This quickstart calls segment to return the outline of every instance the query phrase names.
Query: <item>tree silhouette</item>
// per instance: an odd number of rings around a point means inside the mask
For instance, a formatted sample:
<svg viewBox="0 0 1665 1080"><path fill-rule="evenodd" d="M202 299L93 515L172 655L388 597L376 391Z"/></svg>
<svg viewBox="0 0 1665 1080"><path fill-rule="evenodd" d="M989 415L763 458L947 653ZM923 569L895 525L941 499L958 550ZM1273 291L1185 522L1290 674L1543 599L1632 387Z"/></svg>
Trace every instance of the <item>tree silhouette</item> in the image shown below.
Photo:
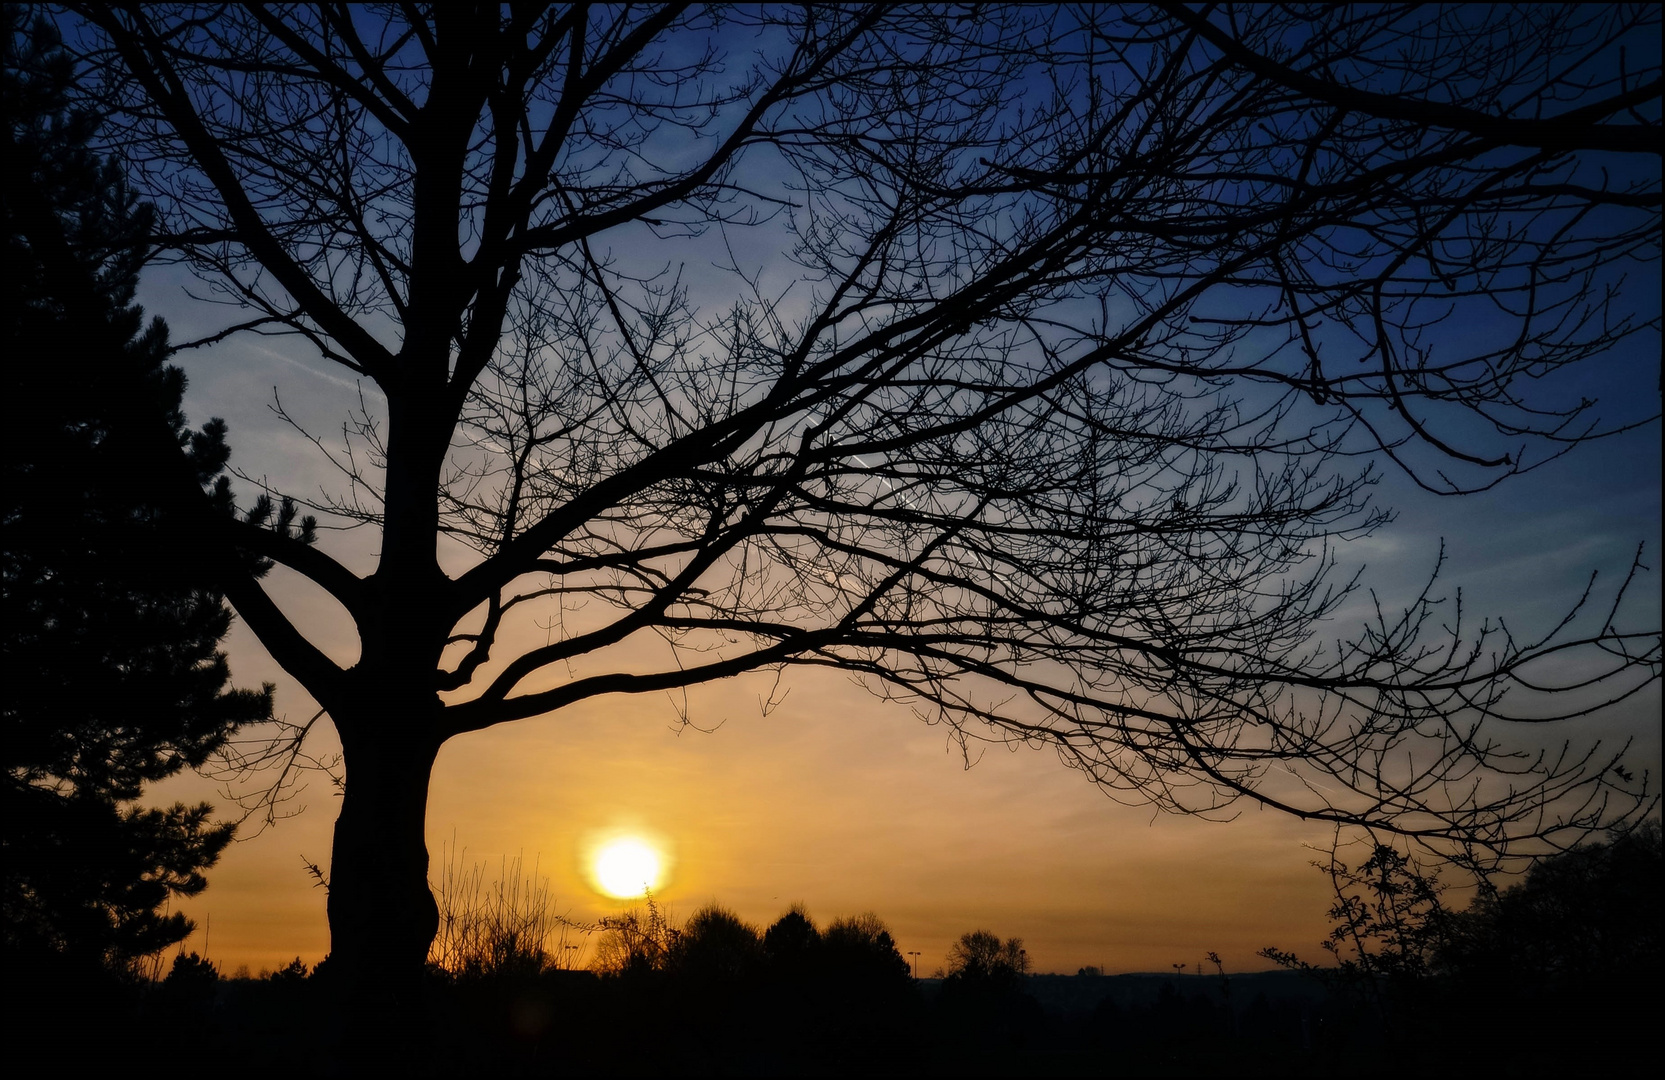
<svg viewBox="0 0 1665 1080"><path fill-rule="evenodd" d="M833 919L821 936L824 966L835 980L867 987L871 996L876 989L893 991L910 986L910 974L907 962L900 952L888 927L874 912Z"/></svg>
<svg viewBox="0 0 1665 1080"><path fill-rule="evenodd" d="M1590 1032L1599 1032L1602 1065L1620 1074L1644 1071L1657 1056L1654 1019L1665 1004L1665 991L1657 976L1661 958L1659 909L1665 898L1665 868L1658 820L1651 820L1626 833L1572 849L1536 863L1519 883L1500 891L1486 892L1449 922L1434 959L1443 978L1442 994L1420 1005L1419 1016L1452 1048L1471 1043L1474 1025L1482 1025L1505 1052L1492 1057L1513 1071L1530 1072L1545 1065L1573 1070L1590 1055ZM1547 1032L1533 1018L1554 1014L1560 1021Z"/></svg>
<svg viewBox="0 0 1665 1080"><path fill-rule="evenodd" d="M1651 820L1622 835L1578 847L1534 864L1519 883L1502 890L1484 891L1468 909L1452 918L1439 937L1435 965L1459 979L1467 992L1514 1000L1529 994L1551 994L1566 1000L1617 997L1660 999L1661 992L1651 978L1662 956L1657 908L1665 897L1665 868L1658 820ZM1630 986L1629 972L1648 973L1642 986Z"/></svg>
<svg viewBox="0 0 1665 1080"><path fill-rule="evenodd" d="M978 930L965 933L948 950L946 975L938 1002L939 1009L950 1025L962 1029L964 1049L980 1057L1010 1045L1022 1045L1036 1029L1039 1021L1038 1003L1026 992L1024 977L1030 966L1021 938L1002 939L987 930Z"/></svg>
<svg viewBox="0 0 1665 1080"><path fill-rule="evenodd" d="M216 650L232 618L208 576L178 557L189 545L148 491L150 470L183 468L200 497L227 460L224 425L216 421L192 432L180 411L184 377L164 362L169 352L166 327L131 304L151 217L129 194L119 171L89 150L95 117L67 105L73 67L51 27L9 4L5 10L3 202L7 233L2 322L5 334L4 641L4 917L8 955L21 964L52 962L124 971L131 961L184 939L192 927L183 915L163 911L170 896L198 894L234 826L210 822L211 805L146 808L134 805L145 785L203 763L239 725L271 719L272 690L229 690L225 657ZM207 499L230 507L223 476Z"/></svg>
<svg viewBox="0 0 1665 1080"><path fill-rule="evenodd" d="M950 980L958 980L970 983L1013 984L1028 971L1028 959L1021 938L1009 938L1003 942L994 934L985 930L966 932L949 948L947 976Z"/></svg>
<svg viewBox="0 0 1665 1080"><path fill-rule="evenodd" d="M1317 636L1356 584L1334 576L1337 544L1379 528L1373 459L1445 494L1490 487L1606 431L1583 396L1545 388L1659 323L1621 280L1623 266L1657 258L1659 68L1626 45L1658 30L1651 8L1389 9L940 7L238 7L201 12L70 4L112 139L162 210L165 242L249 317L223 331L286 335L362 385L341 443L312 437L343 479L315 508L335 525L374 527L381 547L368 573L279 533L224 520L198 537L238 612L334 721L348 770L331 875L332 962L368 987L412 987L436 924L423 831L429 771L445 740L610 693L655 693L797 665L840 668L971 739L1048 744L1112 795L1182 813L1223 814L1244 798L1317 820L1356 822L1477 853L1579 833L1647 802L1645 788L1595 754L1531 755L1492 734L1515 719L1581 715L1658 677L1658 635L1622 632L1609 594L1537 638L1463 621L1431 592L1333 646ZM356 627L361 653L350 667L333 662L227 555L233 551L277 560L334 596ZM473 549L467 569L441 572L441 545ZM760 270L758 244L784 256Z"/></svg>
<svg viewBox="0 0 1665 1080"><path fill-rule="evenodd" d="M762 948L769 964L775 973L789 980L805 981L816 972L820 960L821 934L805 908L800 904L793 906L765 931L762 937Z"/></svg>
<svg viewBox="0 0 1665 1080"><path fill-rule="evenodd" d="M1386 844L1371 842L1369 857L1354 867L1342 861L1339 842L1317 866L1330 876L1336 900L1329 913L1333 928L1323 947L1337 961L1331 966L1312 965L1288 951L1268 947L1259 954L1286 968L1317 977L1344 1005L1360 1006L1377 1029L1385 1024L1394 1041L1426 1047L1427 1057L1463 1071L1488 1061L1527 1071L1545 1062L1572 1067L1591 1053L1589 1031L1601 1031L1601 1058L1621 1071L1639 1067L1656 1049L1648 1033L1663 995L1652 973L1661 955L1657 913L1665 886L1659 824L1649 819L1624 832L1535 861L1517 884L1501 889L1488 881L1464 911L1447 908L1440 899L1447 889L1434 872Z"/></svg>
<svg viewBox="0 0 1665 1080"><path fill-rule="evenodd" d="M1286 968L1315 976L1340 995L1367 1006L1376 1014L1399 1023L1399 1005L1426 997L1428 980L1436 974L1435 956L1449 938L1453 916L1440 900L1445 887L1436 874L1388 844L1371 842L1369 856L1353 867L1344 862L1339 832L1326 860L1312 864L1329 875L1335 902L1327 913L1333 928L1322 946L1335 960L1334 966L1321 967L1300 959L1293 953L1268 946L1257 954Z"/></svg>

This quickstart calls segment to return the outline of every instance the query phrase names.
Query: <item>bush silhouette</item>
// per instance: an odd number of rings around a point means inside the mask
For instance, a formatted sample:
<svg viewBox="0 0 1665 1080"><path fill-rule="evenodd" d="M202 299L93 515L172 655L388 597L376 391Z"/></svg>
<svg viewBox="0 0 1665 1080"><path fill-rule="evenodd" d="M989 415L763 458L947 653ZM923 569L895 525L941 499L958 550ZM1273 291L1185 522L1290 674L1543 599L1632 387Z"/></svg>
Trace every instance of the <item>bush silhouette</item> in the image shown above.
<svg viewBox="0 0 1665 1080"><path fill-rule="evenodd" d="M832 979L842 983L863 985L872 993L887 987L893 990L909 986L911 982L910 970L886 924L875 914L868 912L856 916L837 919L828 926L823 936L826 974Z"/></svg>
<svg viewBox="0 0 1665 1080"><path fill-rule="evenodd" d="M821 943L821 934L802 905L794 905L764 932L762 943L763 951L770 969L777 974L790 977L806 975L816 961Z"/></svg>
<svg viewBox="0 0 1665 1080"><path fill-rule="evenodd" d="M184 993L197 993L216 986L221 978L216 964L194 952L181 953L176 956L163 983L165 988Z"/></svg>
<svg viewBox="0 0 1665 1080"><path fill-rule="evenodd" d="M446 858L438 881L432 882L439 913L439 930L429 951L429 966L454 977L473 979L497 977L527 979L567 963L571 925L559 915L547 880L538 874L536 866L526 871L520 858L502 859L496 879L487 884L484 863L465 868L456 854Z"/></svg>
<svg viewBox="0 0 1665 1080"><path fill-rule="evenodd" d="M669 913L655 901L650 892L645 898L645 908L632 908L618 915L602 918L599 923L600 932L591 969L600 974L641 976L662 971L681 931L672 925Z"/></svg>
<svg viewBox="0 0 1665 1080"><path fill-rule="evenodd" d="M194 952L180 952L174 959L166 977L157 989L154 1001L154 1010L164 1019L200 1018L212 1006L221 987L221 976L217 966L207 959Z"/></svg>
<svg viewBox="0 0 1665 1080"><path fill-rule="evenodd" d="M764 959L763 944L759 931L733 913L713 903L698 910L689 918L669 951L666 968L677 977L709 985L736 984L754 979L761 971Z"/></svg>
<svg viewBox="0 0 1665 1080"><path fill-rule="evenodd" d="M309 977L309 968L298 956L289 963L283 967L267 974L264 979L271 984L288 987L297 986L306 982Z"/></svg>

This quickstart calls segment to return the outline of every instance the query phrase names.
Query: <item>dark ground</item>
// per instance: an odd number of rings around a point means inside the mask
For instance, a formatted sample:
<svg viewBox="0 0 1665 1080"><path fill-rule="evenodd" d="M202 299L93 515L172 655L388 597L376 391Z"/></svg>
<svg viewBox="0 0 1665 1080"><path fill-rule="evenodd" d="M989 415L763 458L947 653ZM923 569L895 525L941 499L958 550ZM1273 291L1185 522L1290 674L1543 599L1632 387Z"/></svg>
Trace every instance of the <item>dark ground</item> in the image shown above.
<svg viewBox="0 0 1665 1080"><path fill-rule="evenodd" d="M1618 973L1599 991L1584 986L1577 996L1527 987L1486 988L1429 984L1385 1008L1292 971L1237 975L1029 976L1009 985L976 987L931 980L879 988L758 980L717 985L649 973L633 978L556 971L531 976L431 981L427 1016L412 1027L412 1058L402 1069L449 1075L1062 1075L1355 1075L1525 1074L1559 1070L1614 1075L1658 1067L1658 973ZM200 977L141 987L83 978L37 976L21 986L8 963L7 1045L14 1068L133 1075L214 1073L301 1076L347 1071L333 1042L342 1011L325 978L294 973L261 980Z"/></svg>

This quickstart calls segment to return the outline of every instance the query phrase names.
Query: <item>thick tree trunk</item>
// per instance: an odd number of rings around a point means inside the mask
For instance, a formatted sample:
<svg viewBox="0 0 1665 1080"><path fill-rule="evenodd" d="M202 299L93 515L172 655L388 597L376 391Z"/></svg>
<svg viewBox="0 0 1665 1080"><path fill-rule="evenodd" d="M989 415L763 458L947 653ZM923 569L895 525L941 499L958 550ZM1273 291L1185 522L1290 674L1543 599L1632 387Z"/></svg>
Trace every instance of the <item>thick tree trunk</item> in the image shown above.
<svg viewBox="0 0 1665 1080"><path fill-rule="evenodd" d="M449 442L450 423L439 418L437 399L402 383L390 389L385 509L380 566L366 583L369 600L357 613L362 651L335 700L327 703L342 739L347 784L335 831L329 901L332 965L337 965L349 1069L373 1066L403 1072L428 1072L433 1062L421 1056L432 1043L424 995L425 961L438 927L438 911L429 886L425 823L431 771L442 740L442 705L434 689L435 672L452 619L447 616L447 582L436 561L438 476ZM427 369L442 386L447 353L444 336L425 350L413 334L400 354L416 373Z"/></svg>
<svg viewBox="0 0 1665 1080"><path fill-rule="evenodd" d="M335 830L329 901L332 959L346 970L363 968L384 975L420 972L438 925L437 909L428 885L428 856L424 833L429 777L438 747L391 741L375 749L346 757L349 778Z"/></svg>
<svg viewBox="0 0 1665 1080"><path fill-rule="evenodd" d="M348 986L400 1008L419 990L425 958L437 929L437 910L428 885L425 815L431 769L439 750L441 704L433 689L434 672L445 642L444 579L435 557L438 476L450 426L434 421L432 400L407 388L389 394L388 468L380 566L366 584L370 602L358 615L362 649L360 661L348 674L340 699L328 703L342 740L347 787L335 831L329 906L333 963L339 961ZM408 360L420 361L422 351L407 340Z"/></svg>
<svg viewBox="0 0 1665 1080"><path fill-rule="evenodd" d="M420 1037L427 1019L423 989L426 958L438 926L437 908L429 886L429 856L425 840L425 817L431 770L438 752L438 741L427 734L426 717L401 724L395 702L374 706L379 714L368 732L350 719L342 725L346 784L335 830L328 898L332 980L339 992L339 1014L349 1069L364 1054L385 1065L423 1043Z"/></svg>

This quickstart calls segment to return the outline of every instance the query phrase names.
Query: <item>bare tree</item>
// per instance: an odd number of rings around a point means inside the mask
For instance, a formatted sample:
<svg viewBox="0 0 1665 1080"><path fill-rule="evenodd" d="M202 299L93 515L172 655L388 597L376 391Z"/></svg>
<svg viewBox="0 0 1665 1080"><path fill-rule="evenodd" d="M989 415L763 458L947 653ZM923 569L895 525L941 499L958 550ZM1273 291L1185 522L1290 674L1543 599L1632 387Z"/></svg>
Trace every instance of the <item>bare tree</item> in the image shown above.
<svg viewBox="0 0 1665 1080"><path fill-rule="evenodd" d="M1338 546L1387 520L1370 499L1377 461L1452 495L1490 486L1608 431L1586 401L1546 392L1546 378L1659 329L1657 298L1625 292L1623 270L1658 257L1660 94L1656 53L1626 47L1659 32L1654 8L1238 8L497 6L78 7L79 32L123 153L169 229L164 244L246 313L223 331L289 335L364 384L342 442L315 439L344 477L334 497L312 500L325 525L372 525L382 540L375 572L360 576L317 547L219 518L202 558L222 563L236 610L335 723L348 769L329 895L333 961L352 977L414 975L436 930L423 832L429 769L446 739L608 694L655 692L798 664L840 668L962 736L1046 743L1113 795L1181 813L1223 814L1242 800L1484 853L1527 838L1560 843L1648 804L1649 794L1605 751L1532 752L1499 740L1513 721L1584 715L1658 678L1659 635L1621 629L1618 590L1586 595L1566 621L1530 639L1442 608L1433 591L1338 643L1318 632L1357 584L1336 571ZM326 589L354 619L363 651L350 669L330 661L237 566L238 550L277 561ZM447 537L479 552L466 572L441 573L435 547ZM655 669L613 660L654 634L664 643ZM783 249L766 268L746 252L759 241Z"/></svg>
<svg viewBox="0 0 1665 1080"><path fill-rule="evenodd" d="M971 982L1014 982L1027 972L1030 965L1021 938L1009 938L1002 942L994 933L984 930L965 932L950 948L948 953L947 978Z"/></svg>

